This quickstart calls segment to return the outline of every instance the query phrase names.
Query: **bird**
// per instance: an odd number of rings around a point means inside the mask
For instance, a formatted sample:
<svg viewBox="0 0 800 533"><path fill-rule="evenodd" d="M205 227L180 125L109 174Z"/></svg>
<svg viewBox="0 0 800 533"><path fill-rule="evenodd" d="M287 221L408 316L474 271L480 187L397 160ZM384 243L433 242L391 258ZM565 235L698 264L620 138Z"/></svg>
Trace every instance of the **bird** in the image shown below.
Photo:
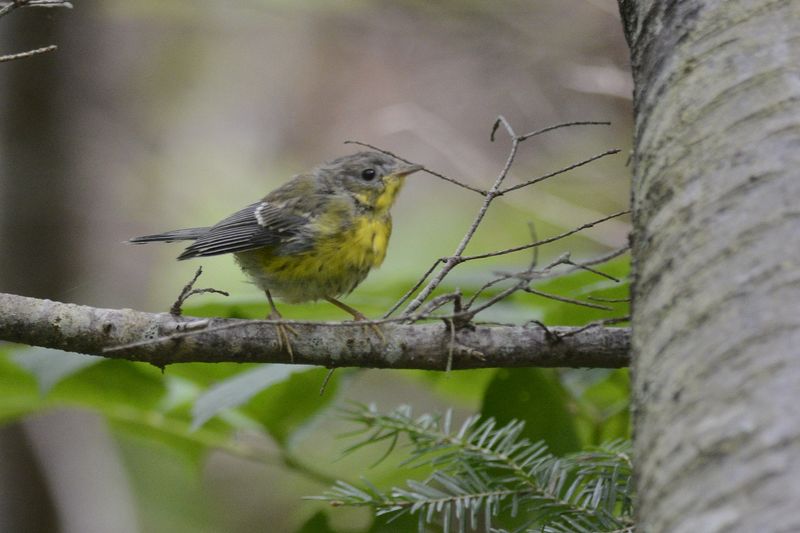
<svg viewBox="0 0 800 533"><path fill-rule="evenodd" d="M282 318L273 298L279 298L287 303L325 300L352 315L355 320L367 320L362 313L337 299L352 292L367 276L370 271L383 263L392 229L391 209L408 175L423 169L420 165L405 163L382 152L363 151L324 162L308 172L297 175L262 198L213 225L175 230L132 238L129 242L135 244L159 242L194 241L178 256L178 260L227 254L232 254L241 269L266 295L270 309L267 319L278 320ZM278 323L277 328L279 345L285 346L292 360L294 355L288 333L297 334L291 326ZM373 328L382 337L380 330L373 324Z"/></svg>

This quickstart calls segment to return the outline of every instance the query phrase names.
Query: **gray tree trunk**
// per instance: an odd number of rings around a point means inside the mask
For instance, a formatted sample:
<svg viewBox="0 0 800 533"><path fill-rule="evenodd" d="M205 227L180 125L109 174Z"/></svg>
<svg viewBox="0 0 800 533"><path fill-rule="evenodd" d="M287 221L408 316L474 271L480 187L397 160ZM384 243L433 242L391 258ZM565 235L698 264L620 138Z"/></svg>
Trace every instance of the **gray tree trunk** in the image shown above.
<svg viewBox="0 0 800 533"><path fill-rule="evenodd" d="M634 228L633 339L635 431L640 532L800 532L800 235L800 2L755 0L620 0L635 82L635 118L633 204Z"/></svg>

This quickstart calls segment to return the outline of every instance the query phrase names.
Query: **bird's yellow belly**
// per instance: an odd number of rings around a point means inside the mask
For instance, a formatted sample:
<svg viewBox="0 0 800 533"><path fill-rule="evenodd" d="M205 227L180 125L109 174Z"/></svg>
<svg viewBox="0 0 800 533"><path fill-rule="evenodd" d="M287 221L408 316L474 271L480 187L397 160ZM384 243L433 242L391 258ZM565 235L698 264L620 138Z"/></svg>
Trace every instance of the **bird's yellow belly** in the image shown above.
<svg viewBox="0 0 800 533"><path fill-rule="evenodd" d="M333 297L349 293L364 280L371 269L381 265L385 257L391 230L391 219L387 217L358 217L350 228L343 232L319 237L312 250L290 255L276 255L272 249L259 249L236 254L236 258L242 268L259 287L289 302L299 302L319 299L326 296Z"/></svg>

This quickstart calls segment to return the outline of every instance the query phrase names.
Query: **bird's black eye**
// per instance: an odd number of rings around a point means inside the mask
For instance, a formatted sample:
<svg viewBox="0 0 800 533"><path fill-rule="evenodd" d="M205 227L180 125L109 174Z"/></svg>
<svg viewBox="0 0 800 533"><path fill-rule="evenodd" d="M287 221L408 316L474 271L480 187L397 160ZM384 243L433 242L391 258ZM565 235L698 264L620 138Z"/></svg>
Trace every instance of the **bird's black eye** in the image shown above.
<svg viewBox="0 0 800 533"><path fill-rule="evenodd" d="M363 170L361 174L362 179L366 181L370 181L374 179L376 177L376 173L375 169L371 168L366 168L368 169Z"/></svg>

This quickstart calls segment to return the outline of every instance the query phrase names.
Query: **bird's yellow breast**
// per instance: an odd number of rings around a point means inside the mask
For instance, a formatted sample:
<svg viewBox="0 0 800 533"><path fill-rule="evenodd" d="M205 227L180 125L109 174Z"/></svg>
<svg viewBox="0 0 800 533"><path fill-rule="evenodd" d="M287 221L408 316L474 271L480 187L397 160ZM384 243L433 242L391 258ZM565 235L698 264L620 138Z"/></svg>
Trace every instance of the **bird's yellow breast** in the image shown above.
<svg viewBox="0 0 800 533"><path fill-rule="evenodd" d="M257 285L290 302L297 302L319 299L326 296L334 297L351 292L367 275L371 269L381 265L385 257L391 232L391 218L387 215L380 216L361 215L354 218L349 228L343 232L320 238L313 249L305 252L283 256L275 255L266 249L249 251L237 254L237 259L244 270L253 278Z"/></svg>
<svg viewBox="0 0 800 533"><path fill-rule="evenodd" d="M357 263L366 262L371 267L377 267L381 265L385 257L391 230L391 219L387 217L375 218L365 216L356 219L352 240L352 247L349 253L349 260Z"/></svg>

